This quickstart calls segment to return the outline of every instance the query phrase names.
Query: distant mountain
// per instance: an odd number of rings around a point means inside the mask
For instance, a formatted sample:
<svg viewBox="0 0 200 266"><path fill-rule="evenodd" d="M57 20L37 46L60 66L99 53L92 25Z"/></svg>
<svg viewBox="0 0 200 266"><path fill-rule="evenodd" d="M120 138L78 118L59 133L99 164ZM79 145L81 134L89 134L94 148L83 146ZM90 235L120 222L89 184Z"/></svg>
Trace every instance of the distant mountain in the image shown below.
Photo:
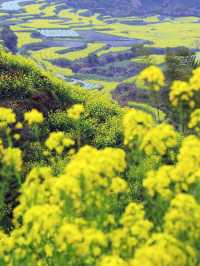
<svg viewBox="0 0 200 266"><path fill-rule="evenodd" d="M120 16L143 15L152 15L156 14L174 16L200 16L200 0L96 0L65 0L69 6L77 9L82 8L86 8L94 12L98 12L104 15Z"/></svg>

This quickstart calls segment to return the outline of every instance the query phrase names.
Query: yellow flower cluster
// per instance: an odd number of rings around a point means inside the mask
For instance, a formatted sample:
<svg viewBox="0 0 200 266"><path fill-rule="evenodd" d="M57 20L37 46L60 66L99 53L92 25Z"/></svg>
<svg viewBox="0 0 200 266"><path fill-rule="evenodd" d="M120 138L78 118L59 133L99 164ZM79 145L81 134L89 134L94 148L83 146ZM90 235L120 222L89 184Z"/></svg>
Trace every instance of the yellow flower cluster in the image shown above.
<svg viewBox="0 0 200 266"><path fill-rule="evenodd" d="M192 90L195 91L199 91L200 89L200 67L198 68L194 70L193 69L193 74L190 80L190 85Z"/></svg>
<svg viewBox="0 0 200 266"><path fill-rule="evenodd" d="M84 113L85 110L83 105L81 104L77 104L73 105L70 109L67 110L67 114L70 119L75 120L75 121L80 119L81 114Z"/></svg>
<svg viewBox="0 0 200 266"><path fill-rule="evenodd" d="M145 243L150 236L150 232L153 226L151 222L146 219L145 218L145 213L142 205L137 203L131 202L126 208L120 220L120 222L121 228L119 228L113 231L110 235L110 237L112 245L113 252L119 256L122 256L126 254L127 259L128 258L132 258L133 254L137 247Z"/></svg>
<svg viewBox="0 0 200 266"><path fill-rule="evenodd" d="M148 88L153 90L158 91L164 86L165 82L165 78L163 72L158 67L154 66L150 66L142 71L137 77L137 82L140 88L141 87L148 87Z"/></svg>
<svg viewBox="0 0 200 266"><path fill-rule="evenodd" d="M35 124L39 124L43 122L44 120L43 114L37 110L36 109L32 109L31 111L25 113L24 116L24 120L30 125Z"/></svg>
<svg viewBox="0 0 200 266"><path fill-rule="evenodd" d="M23 124L21 122L17 122L15 126L16 129L22 129L23 128Z"/></svg>
<svg viewBox="0 0 200 266"><path fill-rule="evenodd" d="M164 227L165 231L176 238L183 237L184 237L185 242L186 240L188 244L193 245L199 241L200 237L200 222L199 224L200 216L200 205L198 204L193 196L188 194L178 194L171 202L171 204L169 210L165 216L165 222Z"/></svg>
<svg viewBox="0 0 200 266"><path fill-rule="evenodd" d="M152 116L144 112L134 109L130 110L125 114L123 121L124 135L124 144L127 145L131 146L131 144L135 141L140 143L143 138L146 134L154 125L155 124L153 119Z"/></svg>
<svg viewBox="0 0 200 266"><path fill-rule="evenodd" d="M193 112L192 112L188 126L188 128L193 129L198 133L200 133L200 109L197 109Z"/></svg>
<svg viewBox="0 0 200 266"><path fill-rule="evenodd" d="M142 141L141 148L145 151L146 155L158 155L162 156L166 154L168 150L168 149L173 148L177 145L177 133L171 125L167 124L160 124L154 128L150 129L144 137Z"/></svg>
<svg viewBox="0 0 200 266"><path fill-rule="evenodd" d="M107 256L103 257L103 258L100 263L99 266L128 266L128 263L127 263L121 258L117 256Z"/></svg>
<svg viewBox="0 0 200 266"><path fill-rule="evenodd" d="M0 107L0 128L4 128L6 127L10 124L12 124L16 122L16 116L10 108Z"/></svg>
<svg viewBox="0 0 200 266"><path fill-rule="evenodd" d="M22 156L22 152L19 148L7 147L9 148L4 147L3 141L0 138L0 160L3 166L1 167L6 168L10 168L13 172L20 172L22 169L23 163Z"/></svg>
<svg viewBox="0 0 200 266"><path fill-rule="evenodd" d="M68 148L74 145L74 141L66 135L66 133L59 131L57 132L52 132L49 136L45 143L46 147L51 151L54 151L59 154L62 154L65 148Z"/></svg>
<svg viewBox="0 0 200 266"><path fill-rule="evenodd" d="M179 241L175 238L168 234L162 233L164 234L156 234L151 237L143 247L139 248L136 252L134 259L130 265L133 266L143 266L141 265L150 266L195 266L195 255L193 251L190 246L186 246Z"/></svg>
<svg viewBox="0 0 200 266"><path fill-rule="evenodd" d="M165 198L171 198L177 193L188 191L191 189L194 184L200 181L200 159L198 154L200 149L200 141L197 137L193 136L187 136L184 140L177 156L177 163L174 165L163 165L157 170L153 170L148 173L146 178L143 183L145 188L147 188L149 195L154 196L157 192Z"/></svg>
<svg viewBox="0 0 200 266"><path fill-rule="evenodd" d="M3 154L2 161L6 167L7 166L14 168L15 171L20 172L22 169L23 164L22 157L22 151L18 148L13 148L9 147L9 148L3 150Z"/></svg>
<svg viewBox="0 0 200 266"><path fill-rule="evenodd" d="M76 159L71 161L71 163L67 165L66 169L66 173L70 173L71 176L82 176L84 182L85 188L92 191L96 186L105 188L110 187L112 179L116 178L116 174L123 172L126 166L125 159L125 154L122 150L118 149L107 148L103 150L97 151L96 149L89 146L84 146L79 152L76 156ZM109 178L104 178L104 176L111 177ZM76 166L78 161L79 167Z"/></svg>
<svg viewBox="0 0 200 266"><path fill-rule="evenodd" d="M195 94L200 92L200 68L194 70L191 79L190 78L189 82L179 81L174 81L171 87L171 89L169 97L171 102L174 107L178 107L180 104L184 104L189 106L189 107L193 109L194 108L196 104L195 99Z"/></svg>
<svg viewBox="0 0 200 266"><path fill-rule="evenodd" d="M155 171L156 170L151 170L147 175L147 177L143 182L144 187L148 190L149 195L153 197L156 193L156 192L160 194L165 198L167 198L171 197L172 193L172 192L169 187L170 187L171 181L171 175L172 166L167 166L167 165L159 168L159 170Z"/></svg>
<svg viewBox="0 0 200 266"><path fill-rule="evenodd" d="M128 187L128 186L127 182L123 179L119 177L114 178L112 179L111 190L112 192L117 193L126 192Z"/></svg>
<svg viewBox="0 0 200 266"><path fill-rule="evenodd" d="M19 198L19 203L14 212L14 220L15 228L9 237L3 236L0 242L0 249L8 265L22 265L22 261L28 259L30 265L37 265L37 261L42 257L51 259L60 257L61 261L67 257L72 260L79 258L86 262L90 261L92 265L96 265L96 258L100 257L104 255L104 251L109 245L110 236L107 231L110 226L113 226L114 218L111 214L113 200L117 201L117 194L127 190L128 184L118 176L126 167L124 151L117 149L108 148L99 151L87 145L71 158L63 173L59 177L54 177L50 168L46 167L32 169L21 188L21 194ZM4 248L6 241L12 243L10 248ZM136 225L135 230L135 234L139 233Z"/></svg>
<svg viewBox="0 0 200 266"><path fill-rule="evenodd" d="M184 139L179 154L177 155L178 161L175 167L174 168L173 173L174 179L176 183L176 191L180 192L183 191L189 191L192 186L200 180L200 174L199 170L200 166L200 160L198 154L198 152L200 148L200 141L197 137L193 136L189 136Z"/></svg>
<svg viewBox="0 0 200 266"><path fill-rule="evenodd" d="M176 107L181 103L188 103L191 108L192 108L195 106L195 102L192 99L193 95L194 95L193 91L192 91L190 86L187 82L181 81L176 81L172 84L171 88L170 95L169 94L170 100L171 102L174 107Z"/></svg>

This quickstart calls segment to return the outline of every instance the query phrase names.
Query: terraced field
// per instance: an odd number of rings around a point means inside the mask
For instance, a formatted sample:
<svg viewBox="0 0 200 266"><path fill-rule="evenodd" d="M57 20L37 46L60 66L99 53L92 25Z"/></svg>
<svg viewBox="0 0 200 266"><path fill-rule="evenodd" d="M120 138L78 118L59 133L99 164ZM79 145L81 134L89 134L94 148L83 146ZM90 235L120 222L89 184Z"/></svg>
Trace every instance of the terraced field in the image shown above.
<svg viewBox="0 0 200 266"><path fill-rule="evenodd" d="M73 82L77 82L89 89L102 88L108 94L116 87L118 83L126 80L130 81L135 74L139 71L144 63L144 58L132 56L130 48L136 44L144 43L149 46L154 48L154 50L167 47L174 47L183 45L199 50L200 30L199 18L195 17L173 18L156 16L152 17L136 17L114 18L97 14L92 14L87 10L81 10L77 11L70 9L61 0L39 0L35 1L31 0L15 0L13 1L0 1L0 15L1 25L9 25L11 29L15 32L18 38L18 52L26 55L32 58L40 66L52 72L52 74ZM153 62L158 65L164 62L163 54L155 54L152 57Z"/></svg>

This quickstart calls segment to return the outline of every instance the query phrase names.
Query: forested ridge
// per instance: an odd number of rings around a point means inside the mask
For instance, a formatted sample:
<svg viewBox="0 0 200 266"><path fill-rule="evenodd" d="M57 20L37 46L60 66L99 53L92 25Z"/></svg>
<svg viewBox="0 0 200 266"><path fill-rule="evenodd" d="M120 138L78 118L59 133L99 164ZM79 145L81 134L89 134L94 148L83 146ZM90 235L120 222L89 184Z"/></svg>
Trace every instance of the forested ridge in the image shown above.
<svg viewBox="0 0 200 266"><path fill-rule="evenodd" d="M145 15L154 15L161 14L159 15L180 16L192 16L199 15L200 5L199 0L193 0L189 1L185 0L118 0L108 1L104 0L100 1L86 0L79 0L75 1L71 0L66 0L67 4L72 7L79 8L84 8L89 9L93 11L102 13L103 14L107 14L115 16L122 16Z"/></svg>

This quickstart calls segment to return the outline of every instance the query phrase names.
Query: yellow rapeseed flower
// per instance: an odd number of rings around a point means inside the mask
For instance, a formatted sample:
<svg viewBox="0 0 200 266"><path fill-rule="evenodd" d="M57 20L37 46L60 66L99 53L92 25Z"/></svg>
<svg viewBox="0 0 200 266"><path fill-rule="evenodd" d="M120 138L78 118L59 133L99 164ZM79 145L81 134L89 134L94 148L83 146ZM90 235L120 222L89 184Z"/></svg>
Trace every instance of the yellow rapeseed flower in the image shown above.
<svg viewBox="0 0 200 266"><path fill-rule="evenodd" d="M188 126L190 129L194 129L197 133L200 133L200 110L199 108L197 109L193 112L192 112Z"/></svg>
<svg viewBox="0 0 200 266"><path fill-rule="evenodd" d="M158 170L152 170L147 173L147 178L143 182L144 187L148 190L149 195L153 197L156 193L160 194L164 198L169 199L174 196L178 193L189 191L192 187L200 181L200 159L199 155L200 145L200 141L197 137L193 136L189 136L184 139L179 152L177 156L177 163L174 165L162 165Z"/></svg>
<svg viewBox="0 0 200 266"><path fill-rule="evenodd" d="M17 122L15 126L16 129L22 129L23 128L23 124L21 122Z"/></svg>
<svg viewBox="0 0 200 266"><path fill-rule="evenodd" d="M6 127L10 124L12 124L16 122L16 116L14 112L13 113L12 109L3 107L0 107L0 128L2 128Z"/></svg>
<svg viewBox="0 0 200 266"><path fill-rule="evenodd" d="M113 191L115 193L119 193L127 191L128 187L128 186L127 182L123 179L119 177L116 177L112 179L111 187L111 191Z"/></svg>
<svg viewBox="0 0 200 266"><path fill-rule="evenodd" d="M194 245L195 245L195 242L198 242L200 237L200 206L192 195L181 193L183 194L178 194L171 202L170 207L168 211L165 216L165 223L164 227L165 231L171 235L172 235L177 238L184 236L184 239L188 241L189 244Z"/></svg>
<svg viewBox="0 0 200 266"><path fill-rule="evenodd" d="M101 261L98 265L101 266L128 266L128 263L121 258L115 255L111 256L104 256Z"/></svg>
<svg viewBox="0 0 200 266"><path fill-rule="evenodd" d="M82 113L84 113L84 109L85 110L83 105L81 104L77 104L73 105L70 109L67 110L67 114L69 118L75 120L79 120Z"/></svg>
<svg viewBox="0 0 200 266"><path fill-rule="evenodd" d="M184 81L174 81L171 87L170 93L169 96L171 102L174 107L176 107L183 103L187 104L190 108L194 108L195 104L194 100L193 99L194 93L189 83L188 83Z"/></svg>
<svg viewBox="0 0 200 266"><path fill-rule="evenodd" d="M195 266L195 254L191 247L186 245L180 241L168 234L154 234L149 240L146 244L137 250L134 258L130 266L167 266Z"/></svg>
<svg viewBox="0 0 200 266"><path fill-rule="evenodd" d="M17 171L21 171L23 162L22 161L22 151L18 148L12 148L8 147L10 148L4 149L3 156L2 160L5 165L11 167L12 167Z"/></svg>
<svg viewBox="0 0 200 266"><path fill-rule="evenodd" d="M52 257L53 253L53 249L52 246L51 246L47 244L46 246L45 244L45 252L47 257Z"/></svg>
<svg viewBox="0 0 200 266"><path fill-rule="evenodd" d="M190 80L190 86L193 91L199 91L200 89L200 67L196 68L198 69L193 70L193 74Z"/></svg>
<svg viewBox="0 0 200 266"><path fill-rule="evenodd" d="M142 71L137 77L137 82L140 88L141 87L148 87L148 88L153 90L158 91L164 86L165 82L165 78L163 72L158 67L154 66L150 66Z"/></svg>
<svg viewBox="0 0 200 266"><path fill-rule="evenodd" d="M134 141L138 142L137 141L141 142L141 141L146 134L154 125L155 124L153 119L151 115L139 110L133 109L131 110L129 110L125 115L123 119L124 137L124 144L127 145L131 145Z"/></svg>
<svg viewBox="0 0 200 266"><path fill-rule="evenodd" d="M45 143L46 147L51 151L55 151L59 154L62 154L65 148L68 148L74 145L74 141L66 135L66 133L59 131L58 132L54 132L50 133L49 137L48 138Z"/></svg>
<svg viewBox="0 0 200 266"><path fill-rule="evenodd" d="M44 117L42 113L35 109L33 109L30 111L25 113L24 116L24 120L30 125L35 124L39 124L43 122L44 121Z"/></svg>
<svg viewBox="0 0 200 266"><path fill-rule="evenodd" d="M173 168L172 166L164 165L157 170L158 171L153 170L149 171L148 175L147 173L147 178L143 181L143 185L147 190L149 194L149 195L153 197L156 193L159 193L164 198L170 198L173 194L174 193L170 190L171 178L171 172Z"/></svg>
<svg viewBox="0 0 200 266"><path fill-rule="evenodd" d="M13 136L15 140L19 140L21 136L19 135L21 134L14 134L14 136Z"/></svg>
<svg viewBox="0 0 200 266"><path fill-rule="evenodd" d="M172 125L166 124L163 123L154 128L150 129L144 137L141 145L141 149L143 149L147 155L157 155L161 156L165 155L170 148L174 148L177 144L178 135Z"/></svg>

